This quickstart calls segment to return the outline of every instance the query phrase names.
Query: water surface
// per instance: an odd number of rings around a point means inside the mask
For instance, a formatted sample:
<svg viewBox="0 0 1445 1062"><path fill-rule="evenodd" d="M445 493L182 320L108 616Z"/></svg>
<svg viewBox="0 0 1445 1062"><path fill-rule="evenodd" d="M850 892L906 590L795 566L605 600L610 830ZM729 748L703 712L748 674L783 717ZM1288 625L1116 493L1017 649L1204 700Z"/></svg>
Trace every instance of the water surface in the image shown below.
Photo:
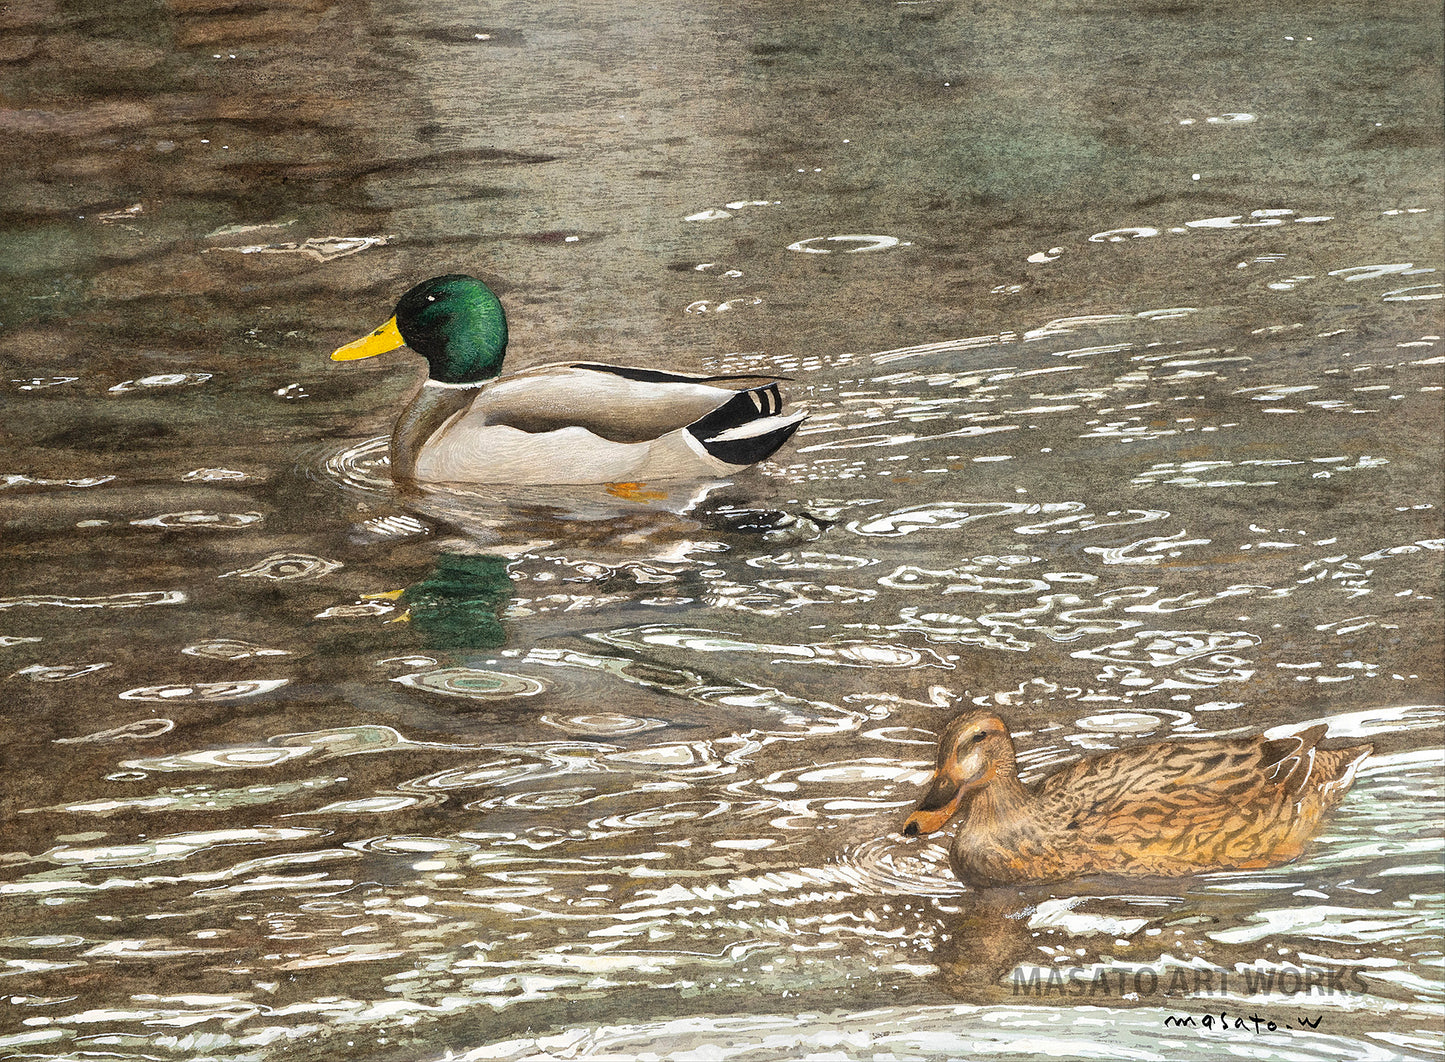
<svg viewBox="0 0 1445 1062"><path fill-rule="evenodd" d="M1165 1019L1257 1015L1277 1026L1228 1030L1241 1058L1437 1058L1441 1055L1442 443L1439 13L1435 5L1073 4L1041 12L985 2L693 5L88 4L9 5L0 24L7 191L0 213L0 386L5 394L0 633L5 771L0 889L0 1057L157 1059L932 1058L1217 1059L1221 1032ZM396 493L385 471L385 435L420 366L404 355L336 366L326 352L375 326L416 279L459 270L486 278L511 315L510 366L586 357L675 370L780 373L812 417L776 459L730 482L613 489ZM1099 881L979 894L951 878L943 841L899 837L948 718L978 704L1008 719L1031 779L1080 755L1137 742L1329 724L1331 737L1376 746L1341 812L1295 865L1167 883Z"/></svg>

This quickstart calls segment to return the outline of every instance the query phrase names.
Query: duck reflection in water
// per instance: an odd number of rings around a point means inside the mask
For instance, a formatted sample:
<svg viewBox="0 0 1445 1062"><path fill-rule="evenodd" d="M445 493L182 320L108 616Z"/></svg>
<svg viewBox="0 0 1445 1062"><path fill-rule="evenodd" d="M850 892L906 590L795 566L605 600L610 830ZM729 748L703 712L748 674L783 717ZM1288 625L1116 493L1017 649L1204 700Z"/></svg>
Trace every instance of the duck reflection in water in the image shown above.
<svg viewBox="0 0 1445 1062"><path fill-rule="evenodd" d="M507 641L500 618L513 594L508 559L499 556L442 553L438 558L434 571L394 596L407 608L404 617L421 636L424 648L435 650L499 648Z"/></svg>
<svg viewBox="0 0 1445 1062"><path fill-rule="evenodd" d="M742 492L728 493L729 480L649 486L636 484L528 489L526 500L508 497L509 488L453 487L401 491L397 499L409 510L460 536L441 544L432 572L404 590L369 596L396 600L407 609L403 616L422 636L426 649L491 649L505 645L502 618L513 599L512 567L523 557L553 550L597 570L649 571L649 564L662 564L666 582L696 565L698 558L726 548L713 537L740 534L783 545L814 540L826 522L809 514L751 507ZM702 501L721 488L723 500L701 512Z"/></svg>
<svg viewBox="0 0 1445 1062"><path fill-rule="evenodd" d="M400 489L395 496L396 508L434 523L438 531L453 532L466 542L464 551L481 551L514 559L552 549L597 563L618 565L652 561L685 565L724 548L715 537L739 534L775 545L790 545L815 540L829 523L817 514L756 506L750 486L714 479L704 481L541 487L435 485Z"/></svg>
<svg viewBox="0 0 1445 1062"><path fill-rule="evenodd" d="M555 546L574 552L584 550L599 560L669 559L691 547L702 524L695 512L709 494L730 484L726 479L701 482L641 483L545 487L541 486L437 485L403 488L396 498L406 509L461 535L470 543L491 553L512 557Z"/></svg>

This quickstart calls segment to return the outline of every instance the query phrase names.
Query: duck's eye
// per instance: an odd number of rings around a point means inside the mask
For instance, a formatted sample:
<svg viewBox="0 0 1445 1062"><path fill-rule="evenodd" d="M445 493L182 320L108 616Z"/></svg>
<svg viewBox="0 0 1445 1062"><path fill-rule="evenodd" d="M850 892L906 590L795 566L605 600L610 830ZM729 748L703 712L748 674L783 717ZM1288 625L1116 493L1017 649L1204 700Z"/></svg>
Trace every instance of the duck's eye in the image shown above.
<svg viewBox="0 0 1445 1062"><path fill-rule="evenodd" d="M435 302L437 298L434 294L430 294L426 297L428 302Z"/></svg>
<svg viewBox="0 0 1445 1062"><path fill-rule="evenodd" d="M971 738L970 744L976 744L983 741L988 735L984 732L979 732Z"/></svg>

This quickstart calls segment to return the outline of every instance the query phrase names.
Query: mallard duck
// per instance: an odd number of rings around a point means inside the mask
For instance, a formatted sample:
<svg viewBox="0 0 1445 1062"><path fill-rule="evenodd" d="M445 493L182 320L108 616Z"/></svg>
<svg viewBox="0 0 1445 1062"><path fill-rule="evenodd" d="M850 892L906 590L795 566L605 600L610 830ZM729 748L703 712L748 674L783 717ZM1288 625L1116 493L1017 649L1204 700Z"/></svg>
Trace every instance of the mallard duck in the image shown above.
<svg viewBox="0 0 1445 1062"><path fill-rule="evenodd" d="M1318 745L1328 728L1317 724L1284 738L1253 737L1150 744L1083 758L1028 789L1017 780L1014 744L1005 723L994 713L979 709L954 718L941 735L933 785L904 825L904 836L933 833L955 818L961 821L949 853L953 871L963 882L984 886L1059 881L1090 874L1181 876L1214 870L1262 868L1296 859L1325 816L1343 798L1371 745L1326 749Z"/></svg>
<svg viewBox="0 0 1445 1062"><path fill-rule="evenodd" d="M494 483L611 484L726 476L770 456L794 433L806 414L784 414L778 377L692 375L587 362L542 365L498 378L509 336L504 310L497 296L481 281L462 274L426 279L402 295L392 318L374 332L331 353L332 360L347 361L375 356L405 345L427 359L428 377L400 415L392 435L390 455L392 479L402 483Z"/></svg>

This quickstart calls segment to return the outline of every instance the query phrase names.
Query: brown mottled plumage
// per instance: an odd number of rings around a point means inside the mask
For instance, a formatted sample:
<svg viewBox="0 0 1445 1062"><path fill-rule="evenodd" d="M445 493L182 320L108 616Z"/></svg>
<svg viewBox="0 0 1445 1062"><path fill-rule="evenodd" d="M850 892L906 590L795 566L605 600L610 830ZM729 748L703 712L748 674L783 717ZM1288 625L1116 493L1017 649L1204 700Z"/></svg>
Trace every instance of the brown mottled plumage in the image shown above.
<svg viewBox="0 0 1445 1062"><path fill-rule="evenodd" d="M954 719L942 733L934 784L904 826L905 835L936 832L955 817L961 821L950 851L950 862L959 879L978 886L1057 881L1089 874L1181 876L1212 870L1261 868L1293 860L1352 783L1356 768L1373 749L1367 745L1330 749L1318 747L1328 728L1318 724L1285 738L1252 737L1143 745L1081 759L1028 790L1017 779L1014 745L1005 723L990 711L971 711Z"/></svg>

